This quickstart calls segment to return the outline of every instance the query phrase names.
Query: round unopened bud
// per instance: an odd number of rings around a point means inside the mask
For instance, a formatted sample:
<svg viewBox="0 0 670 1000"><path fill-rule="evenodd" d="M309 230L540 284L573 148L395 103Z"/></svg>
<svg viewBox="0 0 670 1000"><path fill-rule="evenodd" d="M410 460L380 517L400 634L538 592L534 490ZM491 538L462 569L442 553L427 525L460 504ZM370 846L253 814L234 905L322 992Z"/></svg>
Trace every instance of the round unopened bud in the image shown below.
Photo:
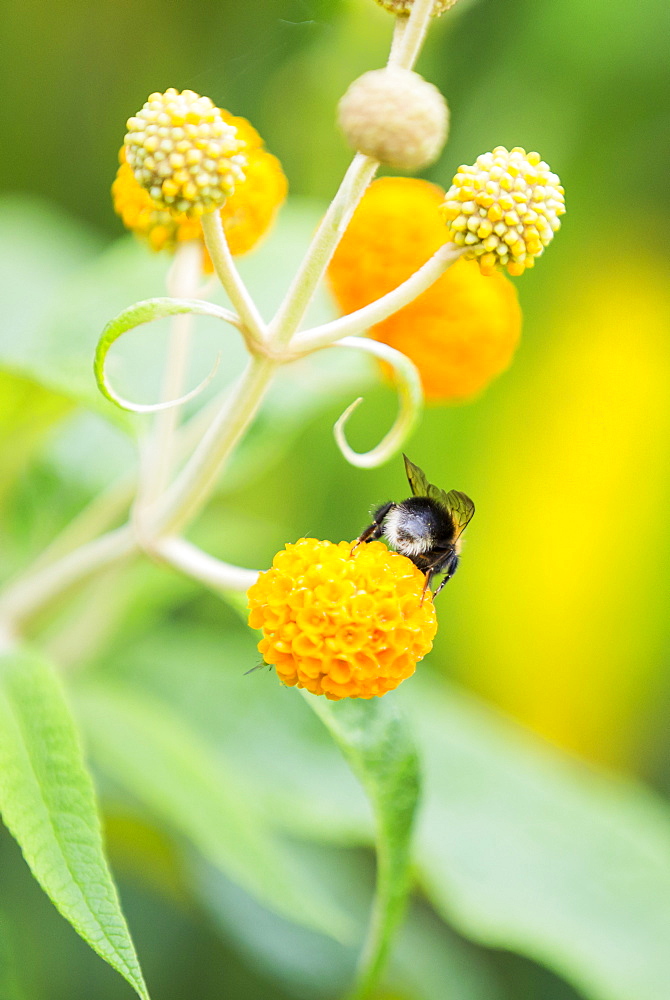
<svg viewBox="0 0 670 1000"><path fill-rule="evenodd" d="M220 112L209 99L187 90L180 93L171 87L164 93L152 94L139 112L127 122L128 131L125 137L126 158L137 180L159 207L195 217L221 206L234 191L235 183L244 179L244 143L238 140L236 128L223 120Z"/></svg>
<svg viewBox="0 0 670 1000"><path fill-rule="evenodd" d="M449 117L448 106L440 91L417 74L408 70L396 68L386 68L367 72L353 82L338 104L338 122L351 146L360 152L373 157L392 167L408 170L417 170L433 162L438 156L446 140Z"/></svg>
<svg viewBox="0 0 670 1000"><path fill-rule="evenodd" d="M405 16L411 12L414 0L377 0L377 3L388 11L396 15ZM434 17L439 16L452 7L458 0L434 0L433 7L431 13Z"/></svg>

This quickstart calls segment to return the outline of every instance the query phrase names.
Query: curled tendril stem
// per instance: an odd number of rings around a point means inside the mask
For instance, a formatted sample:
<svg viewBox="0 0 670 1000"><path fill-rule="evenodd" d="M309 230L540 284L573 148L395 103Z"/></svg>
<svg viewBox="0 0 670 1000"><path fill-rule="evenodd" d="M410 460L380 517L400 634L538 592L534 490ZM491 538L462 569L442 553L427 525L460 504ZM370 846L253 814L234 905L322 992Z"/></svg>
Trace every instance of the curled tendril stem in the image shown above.
<svg viewBox="0 0 670 1000"><path fill-rule="evenodd" d="M372 468L380 465L391 459L402 446L413 430L420 415L423 399L423 395L419 373L412 361L400 352L385 344L363 338L347 337L336 342L333 346L362 350L389 364L394 371L399 399L399 411L395 423L379 444L369 451L362 453L354 451L347 442L344 429L349 417L362 401L362 396L355 400L344 412L333 427L335 439L341 452L350 464L362 468Z"/></svg>
<svg viewBox="0 0 670 1000"><path fill-rule="evenodd" d="M98 386L103 395L122 409L138 413L151 413L181 405L200 393L213 378L219 363L218 357L209 374L196 388L178 398L151 404L142 404L133 402L120 395L110 384L106 371L107 356L112 345L123 335L139 326L154 320L166 317L192 313L210 316L224 321L235 326L239 326L238 316L228 310L203 300L195 299L177 299L164 297L146 300L136 303L107 324L97 345L94 363L94 372Z"/></svg>
<svg viewBox="0 0 670 1000"><path fill-rule="evenodd" d="M273 345L278 349L284 347L290 342L301 322L318 285L358 203L379 166L378 161L361 153L355 154L338 190L318 228L288 291L269 329L269 336Z"/></svg>
<svg viewBox="0 0 670 1000"><path fill-rule="evenodd" d="M140 471L136 497L132 510L132 517L141 533L142 513L165 488L169 481L174 460L175 435L181 415L179 406L173 406L159 412L155 418L150 432L141 444ZM184 313L172 316L167 355L162 385L161 395L162 401L171 401L183 392L193 337L193 313ZM197 295L202 273L202 247L199 239L177 246L173 263L168 274L167 284L170 295L177 297L191 297Z"/></svg>

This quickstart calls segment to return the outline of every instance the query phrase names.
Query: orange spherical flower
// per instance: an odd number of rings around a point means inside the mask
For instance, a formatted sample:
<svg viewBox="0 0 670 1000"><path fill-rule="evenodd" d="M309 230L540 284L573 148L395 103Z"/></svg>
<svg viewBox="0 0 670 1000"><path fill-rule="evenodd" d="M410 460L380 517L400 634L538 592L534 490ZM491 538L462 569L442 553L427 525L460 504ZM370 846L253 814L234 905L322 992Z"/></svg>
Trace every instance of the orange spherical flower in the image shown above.
<svg viewBox="0 0 670 1000"><path fill-rule="evenodd" d="M221 115L224 121L237 129L237 135L246 145L247 164L245 170L245 181L237 186L235 192L230 196L220 212L225 233L232 254L238 256L246 253L252 249L269 229L288 193L288 183L278 159L264 148L261 136L246 119L233 116L222 110Z"/></svg>
<svg viewBox="0 0 670 1000"><path fill-rule="evenodd" d="M245 119L233 116L227 111L219 110L224 123L236 127L238 139L245 143L246 168L244 180L237 183L234 191L219 211L232 254L236 256L249 252L268 230L287 194L287 181L278 159L265 149L260 135ZM112 187L114 209L121 217L125 226L147 242L152 249L174 251L178 243L202 238L202 229L199 219L192 219L185 214L161 208L138 182L126 161L125 146L120 153L121 164ZM209 256L204 249L204 265L206 270L211 271Z"/></svg>
<svg viewBox="0 0 670 1000"><path fill-rule="evenodd" d="M353 543L322 541L305 537L274 556L273 565L248 591L250 626L264 631L258 647L266 663L273 665L284 684L302 688L335 701L347 697L370 699L393 689L414 672L417 663L431 648L437 625L432 599L422 599L425 577L408 558L388 550L380 541L360 545L352 552Z"/></svg>
<svg viewBox="0 0 670 1000"><path fill-rule="evenodd" d="M370 330L373 337L405 353L418 367L426 398L435 402L456 402L472 397L509 366L520 337L521 313L513 284L500 272L485 277L475 262L458 261L418 298ZM331 288L342 311L349 314L388 293L412 275L446 240L439 209L445 194L438 186L419 179L384 177L372 183L360 203L332 259L328 272Z"/></svg>
<svg viewBox="0 0 670 1000"><path fill-rule="evenodd" d="M112 194L114 209L121 218L125 227L146 241L152 250L159 251L165 249L173 252L178 243L202 238L202 228L199 219L190 218L183 213L174 213L154 202L149 193L138 183L130 166L126 161L125 147L121 147L119 158L121 163L112 186Z"/></svg>

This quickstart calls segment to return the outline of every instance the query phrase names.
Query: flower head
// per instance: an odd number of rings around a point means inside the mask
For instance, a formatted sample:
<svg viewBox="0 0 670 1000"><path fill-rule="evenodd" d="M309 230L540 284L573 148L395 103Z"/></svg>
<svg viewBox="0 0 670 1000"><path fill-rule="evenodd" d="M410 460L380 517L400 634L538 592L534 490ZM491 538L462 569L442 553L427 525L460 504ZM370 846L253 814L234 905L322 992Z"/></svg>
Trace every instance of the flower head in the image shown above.
<svg viewBox="0 0 670 1000"><path fill-rule="evenodd" d="M347 140L356 150L397 168L409 170L419 169L433 162L438 156L446 139L449 115L446 101L438 89L417 74L405 69L387 67L365 73L351 84L338 106L338 120Z"/></svg>
<svg viewBox="0 0 670 1000"><path fill-rule="evenodd" d="M233 193L219 210L231 253L236 256L250 251L268 230L286 196L287 182L278 159L267 151L259 134L246 120L219 109L222 120L236 128L238 137L245 143L246 166L244 179L237 184ZM126 160L126 148L122 147L120 154L121 165L112 186L113 208L121 217L125 226L147 242L152 249L173 251L178 243L203 238L200 220L160 207L137 181L133 172ZM203 241L204 268L211 271L211 264Z"/></svg>
<svg viewBox="0 0 670 1000"><path fill-rule="evenodd" d="M509 151L501 145L491 152L480 155L474 165L460 167L446 196L442 211L450 237L457 245L469 247L466 258L477 258L482 272L489 275L495 268L506 268L511 275L519 275L531 267L560 227L559 217L565 212L564 191L558 178L536 152L527 153L519 146Z"/></svg>
<svg viewBox="0 0 670 1000"><path fill-rule="evenodd" d="M377 0L377 3L393 14L402 16L409 15L413 6L414 0ZM452 7L458 0L434 0L433 8L431 12L433 16L439 16Z"/></svg>
<svg viewBox="0 0 670 1000"><path fill-rule="evenodd" d="M180 93L171 87L164 93L153 93L141 110L127 122L128 131L125 137L126 158L138 182L160 207L195 217L221 206L233 192L236 183L244 179L244 144L238 140L235 127L225 122L220 112L209 99L187 90Z"/></svg>
<svg viewBox="0 0 670 1000"><path fill-rule="evenodd" d="M408 558L388 550L380 541L358 546L352 554L352 544L304 538L275 555L272 569L262 574L248 592L250 612L249 624L264 631L258 647L267 663L273 664L283 684L301 687L335 701L347 697L370 698L391 691L414 672L417 663L431 648L437 625L432 600L421 600L425 577Z"/></svg>
<svg viewBox="0 0 670 1000"><path fill-rule="evenodd" d="M435 402L454 402L472 397L509 366L521 334L521 314L514 285L499 271L486 278L474 262L458 261L418 298L370 330L375 338L405 353L418 367L426 398ZM412 275L445 241L445 230L438 211L445 193L437 186L419 179L384 177L372 183L360 203L334 255L327 275L339 307L346 313L357 310L392 290Z"/></svg>

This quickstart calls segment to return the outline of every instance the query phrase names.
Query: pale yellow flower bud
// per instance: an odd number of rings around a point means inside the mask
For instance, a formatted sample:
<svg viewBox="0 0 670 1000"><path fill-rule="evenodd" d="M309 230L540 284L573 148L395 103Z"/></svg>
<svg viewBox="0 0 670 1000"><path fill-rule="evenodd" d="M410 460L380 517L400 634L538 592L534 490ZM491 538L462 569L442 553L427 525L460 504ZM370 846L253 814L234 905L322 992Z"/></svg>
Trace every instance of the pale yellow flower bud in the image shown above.
<svg viewBox="0 0 670 1000"><path fill-rule="evenodd" d="M447 104L439 90L416 73L399 68L385 68L367 72L353 82L339 103L338 112L339 124L350 145L358 151L373 157L390 166L406 170L417 170L433 162L438 156L446 140L449 116Z"/></svg>
<svg viewBox="0 0 670 1000"><path fill-rule="evenodd" d="M511 275L519 275L532 266L560 227L560 217L565 211L564 190L557 175L553 173L537 152L526 153L520 146L509 151L501 145L491 152L480 155L473 166L460 166L446 195L441 211L446 222L450 239L459 246L468 247L465 258L476 258L483 273L488 274L497 268L505 268Z"/></svg>
<svg viewBox="0 0 670 1000"><path fill-rule="evenodd" d="M210 99L187 90L180 93L171 87L164 93L152 94L141 110L127 122L128 131L125 137L126 158L137 180L159 207L196 217L220 207L234 191L235 183L244 179L244 143L239 141L235 127L226 123Z"/></svg>

